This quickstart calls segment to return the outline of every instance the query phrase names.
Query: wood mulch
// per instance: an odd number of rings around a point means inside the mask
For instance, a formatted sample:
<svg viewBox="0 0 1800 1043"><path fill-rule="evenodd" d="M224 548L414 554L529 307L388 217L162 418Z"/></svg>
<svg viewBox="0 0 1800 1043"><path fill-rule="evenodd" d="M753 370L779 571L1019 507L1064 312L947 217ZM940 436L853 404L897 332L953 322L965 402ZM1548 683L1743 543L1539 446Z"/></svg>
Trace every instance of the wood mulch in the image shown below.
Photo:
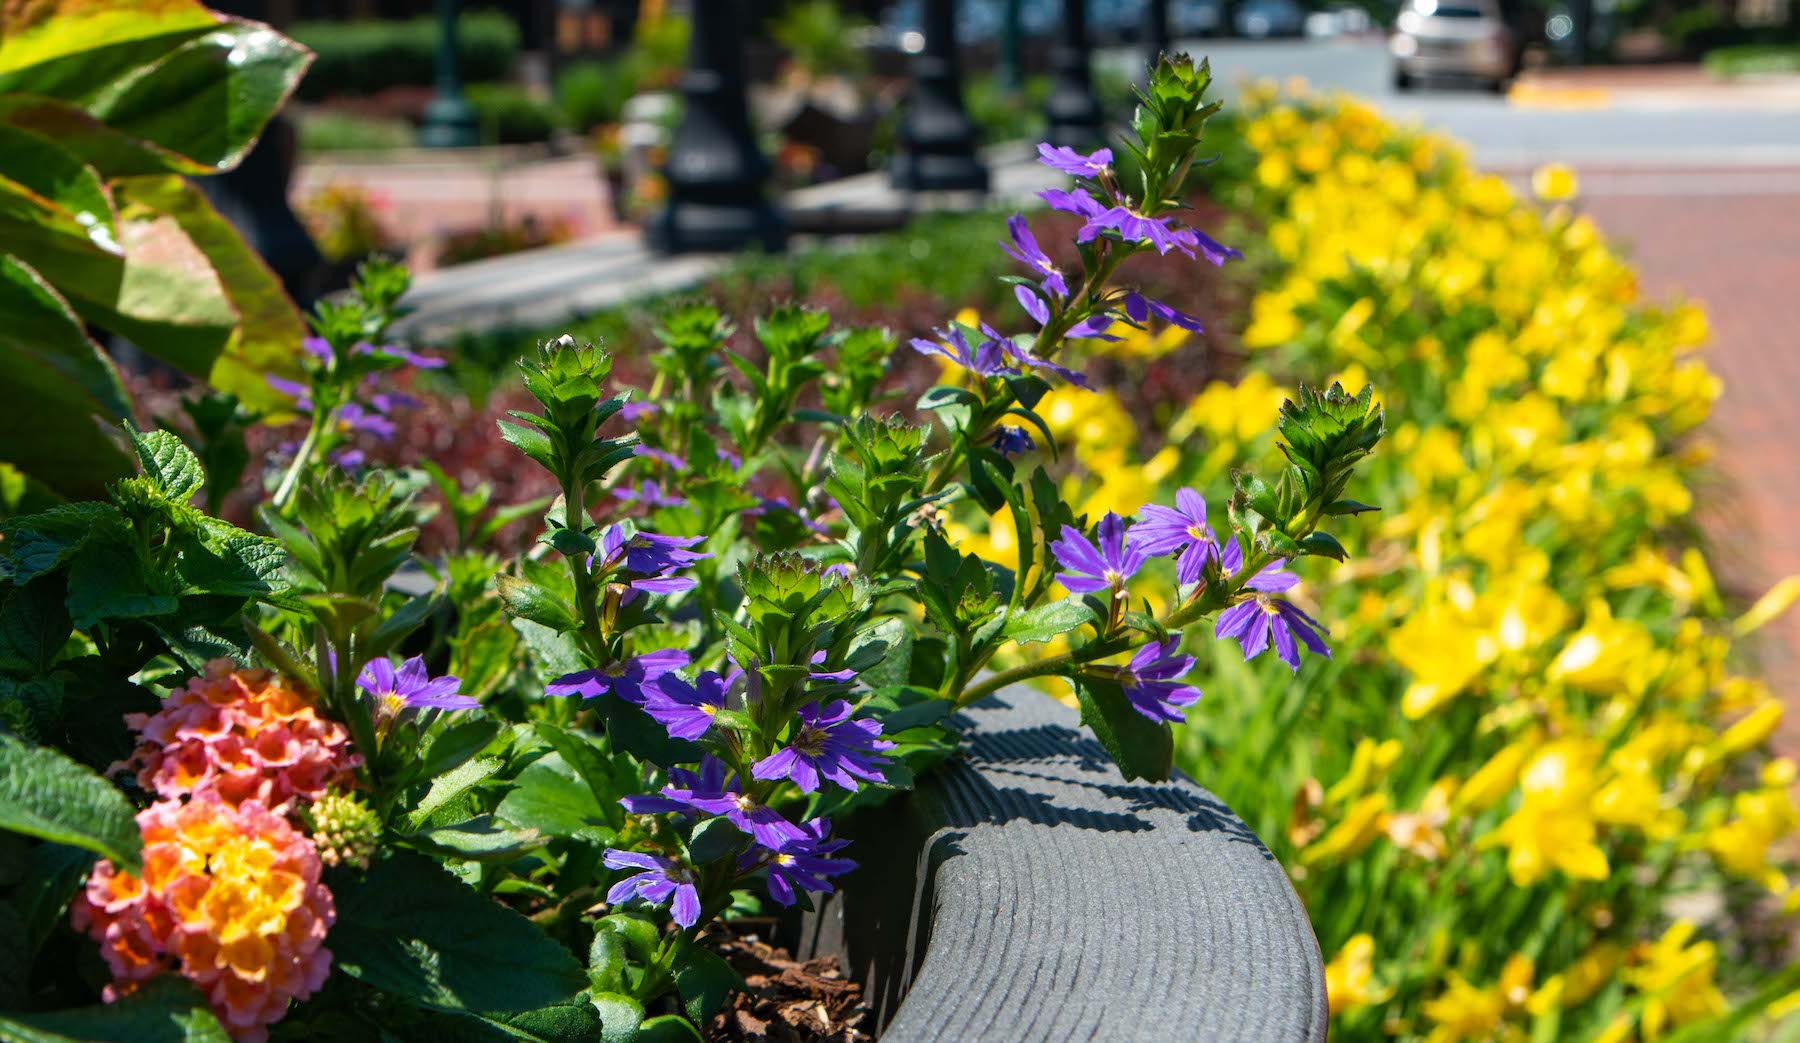
<svg viewBox="0 0 1800 1043"><path fill-rule="evenodd" d="M768 921L740 921L730 926L730 936L712 939L713 948L744 977L746 988L732 997L726 1008L716 1015L708 1027L707 1039L713 1043L870 1043L875 1037L863 1026L868 1012L862 1003L861 986L844 975L835 957L818 957L804 962L795 960L787 949L763 941L773 924Z"/></svg>

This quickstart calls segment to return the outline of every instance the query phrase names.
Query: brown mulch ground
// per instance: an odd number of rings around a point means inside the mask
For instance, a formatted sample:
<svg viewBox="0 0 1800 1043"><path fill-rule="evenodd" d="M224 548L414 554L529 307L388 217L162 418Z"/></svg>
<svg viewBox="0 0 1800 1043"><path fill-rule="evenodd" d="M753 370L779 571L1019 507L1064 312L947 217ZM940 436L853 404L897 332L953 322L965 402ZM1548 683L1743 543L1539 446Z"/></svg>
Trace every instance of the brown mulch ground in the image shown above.
<svg viewBox="0 0 1800 1043"><path fill-rule="evenodd" d="M875 1037L861 1026L868 1012L862 1002L860 985L844 976L835 957L821 957L797 962L786 949L766 943L763 938L772 923L753 921L733 924L733 935L714 942L716 950L743 976L746 985L709 1024L706 1038L714 1043L868 1043Z"/></svg>

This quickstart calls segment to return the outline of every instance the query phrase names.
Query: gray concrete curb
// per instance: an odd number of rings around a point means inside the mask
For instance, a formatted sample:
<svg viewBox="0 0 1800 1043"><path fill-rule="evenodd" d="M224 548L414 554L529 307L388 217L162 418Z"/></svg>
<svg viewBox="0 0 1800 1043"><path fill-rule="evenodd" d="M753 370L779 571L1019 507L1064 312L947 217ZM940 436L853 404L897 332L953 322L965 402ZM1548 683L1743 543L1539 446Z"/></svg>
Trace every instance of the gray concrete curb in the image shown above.
<svg viewBox="0 0 1800 1043"><path fill-rule="evenodd" d="M864 988L886 1043L937 1041L1324 1041L1327 1015L1321 957L1306 914L1279 864L1243 822L1213 795L1184 777L1159 785L1125 782L1074 711L1031 689L1011 689L957 716L967 738L967 758L922 778L914 794L854 819L850 834L860 867L841 894L826 897L800 924L799 955L836 954Z"/></svg>

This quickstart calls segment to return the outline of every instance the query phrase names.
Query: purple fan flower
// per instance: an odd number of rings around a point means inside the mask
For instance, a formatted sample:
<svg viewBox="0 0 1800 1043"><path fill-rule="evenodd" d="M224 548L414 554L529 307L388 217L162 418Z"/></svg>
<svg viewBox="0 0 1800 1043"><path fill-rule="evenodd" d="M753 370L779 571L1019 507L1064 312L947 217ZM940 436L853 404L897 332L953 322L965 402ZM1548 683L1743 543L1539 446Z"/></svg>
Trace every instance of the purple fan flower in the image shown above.
<svg viewBox="0 0 1800 1043"><path fill-rule="evenodd" d="M279 393L294 399L293 408L298 412L309 413L313 408L310 386L304 383L293 381L274 375L266 375L265 382Z"/></svg>
<svg viewBox="0 0 1800 1043"><path fill-rule="evenodd" d="M840 682L853 680L857 675L857 671L850 669L842 669L834 671L814 670L809 671L809 678L813 680ZM827 657L827 650L821 649L814 653L809 660L812 665L817 666L824 664ZM845 579L849 578L846 569Z"/></svg>
<svg viewBox="0 0 1800 1043"><path fill-rule="evenodd" d="M787 513L799 520L808 530L821 535L828 535L830 530L827 525L810 514L796 506L787 497L761 497L756 505L745 509L742 513L747 517L759 517L775 511Z"/></svg>
<svg viewBox="0 0 1800 1043"><path fill-rule="evenodd" d="M879 752L895 745L880 737L880 725L871 719L851 720L851 705L844 700L833 700L822 707L815 701L799 710L800 723L785 747L754 765L752 775L761 780L790 779L806 794L819 790L822 777L848 790L858 790L858 779L879 783L886 781L879 767L888 761Z"/></svg>
<svg viewBox="0 0 1800 1043"><path fill-rule="evenodd" d="M1012 242L1001 241L1002 248L1012 257L1041 277L1041 284L1046 291L1065 297L1069 291L1062 274L1039 244L1022 215L1014 214L1007 222Z"/></svg>
<svg viewBox="0 0 1800 1043"><path fill-rule="evenodd" d="M631 400L623 404L618 411L618 416L627 423L634 423L646 416L654 415L659 412L660 408L656 402L647 400Z"/></svg>
<svg viewBox="0 0 1800 1043"><path fill-rule="evenodd" d="M419 399L403 392L391 390L368 393L367 401L370 408L385 415L389 415L397 408L416 408L422 405Z"/></svg>
<svg viewBox="0 0 1800 1043"><path fill-rule="evenodd" d="M1106 211L1107 207L1082 190L1047 189L1039 192L1038 196L1054 209L1070 213L1092 220Z"/></svg>
<svg viewBox="0 0 1800 1043"><path fill-rule="evenodd" d="M1141 295L1134 290L1127 295L1125 302L1125 313L1135 322L1141 324L1145 322L1150 314L1155 314L1166 322L1194 332L1203 332L1200 321L1164 303Z"/></svg>
<svg viewBox="0 0 1800 1043"><path fill-rule="evenodd" d="M1193 257L1193 242L1188 230L1174 225L1171 217L1145 217L1123 206L1113 206L1090 218L1088 222L1077 234L1077 241L1084 243L1095 239L1104 231L1113 231L1127 242L1147 241L1163 255L1175 248Z"/></svg>
<svg viewBox="0 0 1800 1043"><path fill-rule="evenodd" d="M385 441L393 438L397 430L395 423L384 414L355 402L347 402L339 408L336 419L339 426L347 433L367 434Z"/></svg>
<svg viewBox="0 0 1800 1043"><path fill-rule="evenodd" d="M672 738L696 740L710 728L714 714L725 707L731 685L742 677L742 672L735 670L724 676L712 671L703 671L692 685L673 673L664 674L644 686L645 699L642 705L646 713L664 727Z"/></svg>
<svg viewBox="0 0 1800 1043"><path fill-rule="evenodd" d="M639 486L615 490L615 494L621 501L638 503L647 509L685 506L688 501L684 498L671 492L666 492L659 481L652 479L643 481Z"/></svg>
<svg viewBox="0 0 1800 1043"><path fill-rule="evenodd" d="M744 793L737 777L726 782L727 767L717 757L707 754L702 757L698 773L678 768L670 769L670 782L662 788L660 795L633 795L621 798L621 804L634 815L676 812L693 815L722 815L761 845L774 849L804 836L800 829L774 809L758 803Z"/></svg>
<svg viewBox="0 0 1800 1043"><path fill-rule="evenodd" d="M1103 313L1090 316L1071 328L1066 336L1071 339L1088 338L1109 341L1118 341L1123 338L1107 333L1114 321L1111 315Z"/></svg>
<svg viewBox="0 0 1800 1043"><path fill-rule="evenodd" d="M829 839L830 822L822 818L816 818L806 823L800 836L777 848L765 844L770 850L748 852L738 863L740 873L753 869L760 863L768 867L767 887L771 898L783 906L793 905L799 892L833 892L833 887L827 878L851 871L857 865L853 860L829 857L847 845L849 841Z"/></svg>
<svg viewBox="0 0 1800 1043"><path fill-rule="evenodd" d="M671 911L674 921L683 928L692 927L699 917L700 903L693 873L669 858L649 854L608 848L603 854L603 864L610 869L636 868L644 870L613 885L606 894L606 903L616 905L636 897L652 905L661 905L672 900Z"/></svg>
<svg viewBox="0 0 1800 1043"><path fill-rule="evenodd" d="M999 342L990 338L972 350L960 329L953 327L948 330L938 330L939 341L934 342L916 338L910 342L915 351L928 356L934 355L946 358L982 377L992 377L1012 373L1011 369L1005 365L1005 356Z"/></svg>
<svg viewBox="0 0 1800 1043"><path fill-rule="evenodd" d="M581 696L584 700L596 698L609 692L630 703L642 705L646 699L645 687L648 683L689 665L689 654L677 649L662 649L615 662L604 667L579 671L561 676L546 686L547 696Z"/></svg>
<svg viewBox="0 0 1800 1043"><path fill-rule="evenodd" d="M1191 488L1181 488L1176 495L1176 508L1147 504L1142 510L1143 518L1131 528L1131 541L1148 556L1160 556L1180 551L1177 566L1178 582L1182 585L1191 585L1199 582L1207 560L1218 558L1221 552L1216 536L1207 523L1207 508L1204 499Z"/></svg>
<svg viewBox="0 0 1800 1043"><path fill-rule="evenodd" d="M980 328L990 342L1000 345L1007 360L1015 365L1017 370L1045 369L1062 377L1075 386L1091 390L1091 383L1084 374L1033 354L1016 339L1004 336L985 323Z"/></svg>
<svg viewBox="0 0 1800 1043"><path fill-rule="evenodd" d="M1111 589L1120 597L1124 594L1124 584L1140 570L1146 559L1145 551L1125 538L1125 522L1115 513L1110 512L1100 521L1096 532L1098 543L1091 542L1077 530L1067 525L1062 527L1061 538L1049 547L1059 563L1070 570L1058 574L1057 581L1073 593L1092 593Z"/></svg>
<svg viewBox="0 0 1800 1043"><path fill-rule="evenodd" d="M1113 155L1109 148L1101 148L1086 157L1068 146L1056 147L1046 143L1039 143L1038 148L1041 163L1070 177L1091 178L1099 176L1112 163Z"/></svg>
<svg viewBox="0 0 1800 1043"><path fill-rule="evenodd" d="M1180 640L1177 636L1165 642L1152 642L1139 649L1125 666L1116 668L1116 675L1124 694L1135 711L1152 720L1178 722L1185 719L1178 707L1190 706L1202 697L1201 689L1179 682L1195 664L1195 657L1179 654Z"/></svg>
<svg viewBox="0 0 1800 1043"><path fill-rule="evenodd" d="M613 525L602 532L594 559L602 571L624 570L631 578L625 581L632 589L650 593L673 593L691 589L698 582L689 577L675 575L676 571L711 556L704 552L695 552L688 549L705 540L705 536L673 537L638 531L627 536L622 525Z"/></svg>
<svg viewBox="0 0 1800 1043"><path fill-rule="evenodd" d="M688 466L686 461L672 452L640 443L633 448L634 455L638 457L654 459L677 471L686 470Z"/></svg>
<svg viewBox="0 0 1800 1043"><path fill-rule="evenodd" d="M1031 318L1041 327L1049 321L1050 311L1048 304L1028 286L1022 284L1014 286L1014 295L1016 299Z"/></svg>
<svg viewBox="0 0 1800 1043"><path fill-rule="evenodd" d="M1271 595L1289 590L1298 583L1298 576L1280 569L1286 561L1277 561L1266 567L1244 585L1256 595L1227 609L1218 617L1214 634L1219 639L1232 638L1238 640L1247 661L1259 655L1273 642L1278 656L1296 672L1299 667L1299 652L1296 640L1314 652L1329 658L1331 653L1324 641L1324 626L1289 601Z"/></svg>
<svg viewBox="0 0 1800 1043"><path fill-rule="evenodd" d="M992 448L1003 457L1011 457L1023 452L1034 450L1036 445L1030 434L1022 427L1003 425L996 428L991 441Z"/></svg>
<svg viewBox="0 0 1800 1043"><path fill-rule="evenodd" d="M329 343L325 338L314 336L308 336L303 338L301 346L303 351L323 363L329 363L333 357L333 353Z"/></svg>
<svg viewBox="0 0 1800 1043"><path fill-rule="evenodd" d="M370 661L359 676L357 686L372 697L379 712L390 717L408 709L430 709L451 711L479 709L481 704L475 699L459 692L460 679L451 675L435 678L429 676L422 656L416 656L405 660L397 671L385 656Z"/></svg>

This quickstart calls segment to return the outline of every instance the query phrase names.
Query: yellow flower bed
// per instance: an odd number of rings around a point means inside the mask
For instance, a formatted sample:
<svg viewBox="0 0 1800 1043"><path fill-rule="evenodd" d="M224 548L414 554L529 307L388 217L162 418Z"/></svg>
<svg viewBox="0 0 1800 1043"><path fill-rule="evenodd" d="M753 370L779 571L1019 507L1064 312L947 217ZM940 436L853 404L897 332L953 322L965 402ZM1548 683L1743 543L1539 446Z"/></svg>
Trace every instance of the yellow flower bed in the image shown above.
<svg viewBox="0 0 1800 1043"><path fill-rule="evenodd" d="M1169 423L1167 448L1140 453L1140 423L1106 395L1059 390L1041 409L1080 464L1073 501L1089 512L1130 511L1190 484L1218 505L1229 495L1228 461L1268 459L1270 422L1291 381L1376 383L1393 429L1355 493L1384 511L1345 537L1362 545L1345 567L1309 559L1299 601L1330 624L1334 657L1299 672L1196 646L1213 677L1182 738L1182 767L1226 798L1270 843L1307 903L1327 959L1335 1039L1659 1041L1686 1029L1701 1039L1726 1039L1727 991L1753 1026L1796 1004L1776 1002L1800 984L1766 942L1791 928L1747 929L1800 907L1800 889L1782 861L1800 821L1792 796L1795 765L1765 751L1782 709L1732 642L1794 600L1800 582L1782 583L1733 627L1691 523L1707 447L1697 433L1721 387L1700 356L1708 325L1699 307L1644 302L1632 270L1578 211L1572 171L1540 171L1536 200L1471 167L1449 140L1393 126L1355 100L1251 97L1241 130L1256 159L1229 192L1260 223L1265 246L1245 340L1253 360L1240 381L1211 385ZM1113 348L1139 358L1178 347L1179 336L1158 330Z"/></svg>

